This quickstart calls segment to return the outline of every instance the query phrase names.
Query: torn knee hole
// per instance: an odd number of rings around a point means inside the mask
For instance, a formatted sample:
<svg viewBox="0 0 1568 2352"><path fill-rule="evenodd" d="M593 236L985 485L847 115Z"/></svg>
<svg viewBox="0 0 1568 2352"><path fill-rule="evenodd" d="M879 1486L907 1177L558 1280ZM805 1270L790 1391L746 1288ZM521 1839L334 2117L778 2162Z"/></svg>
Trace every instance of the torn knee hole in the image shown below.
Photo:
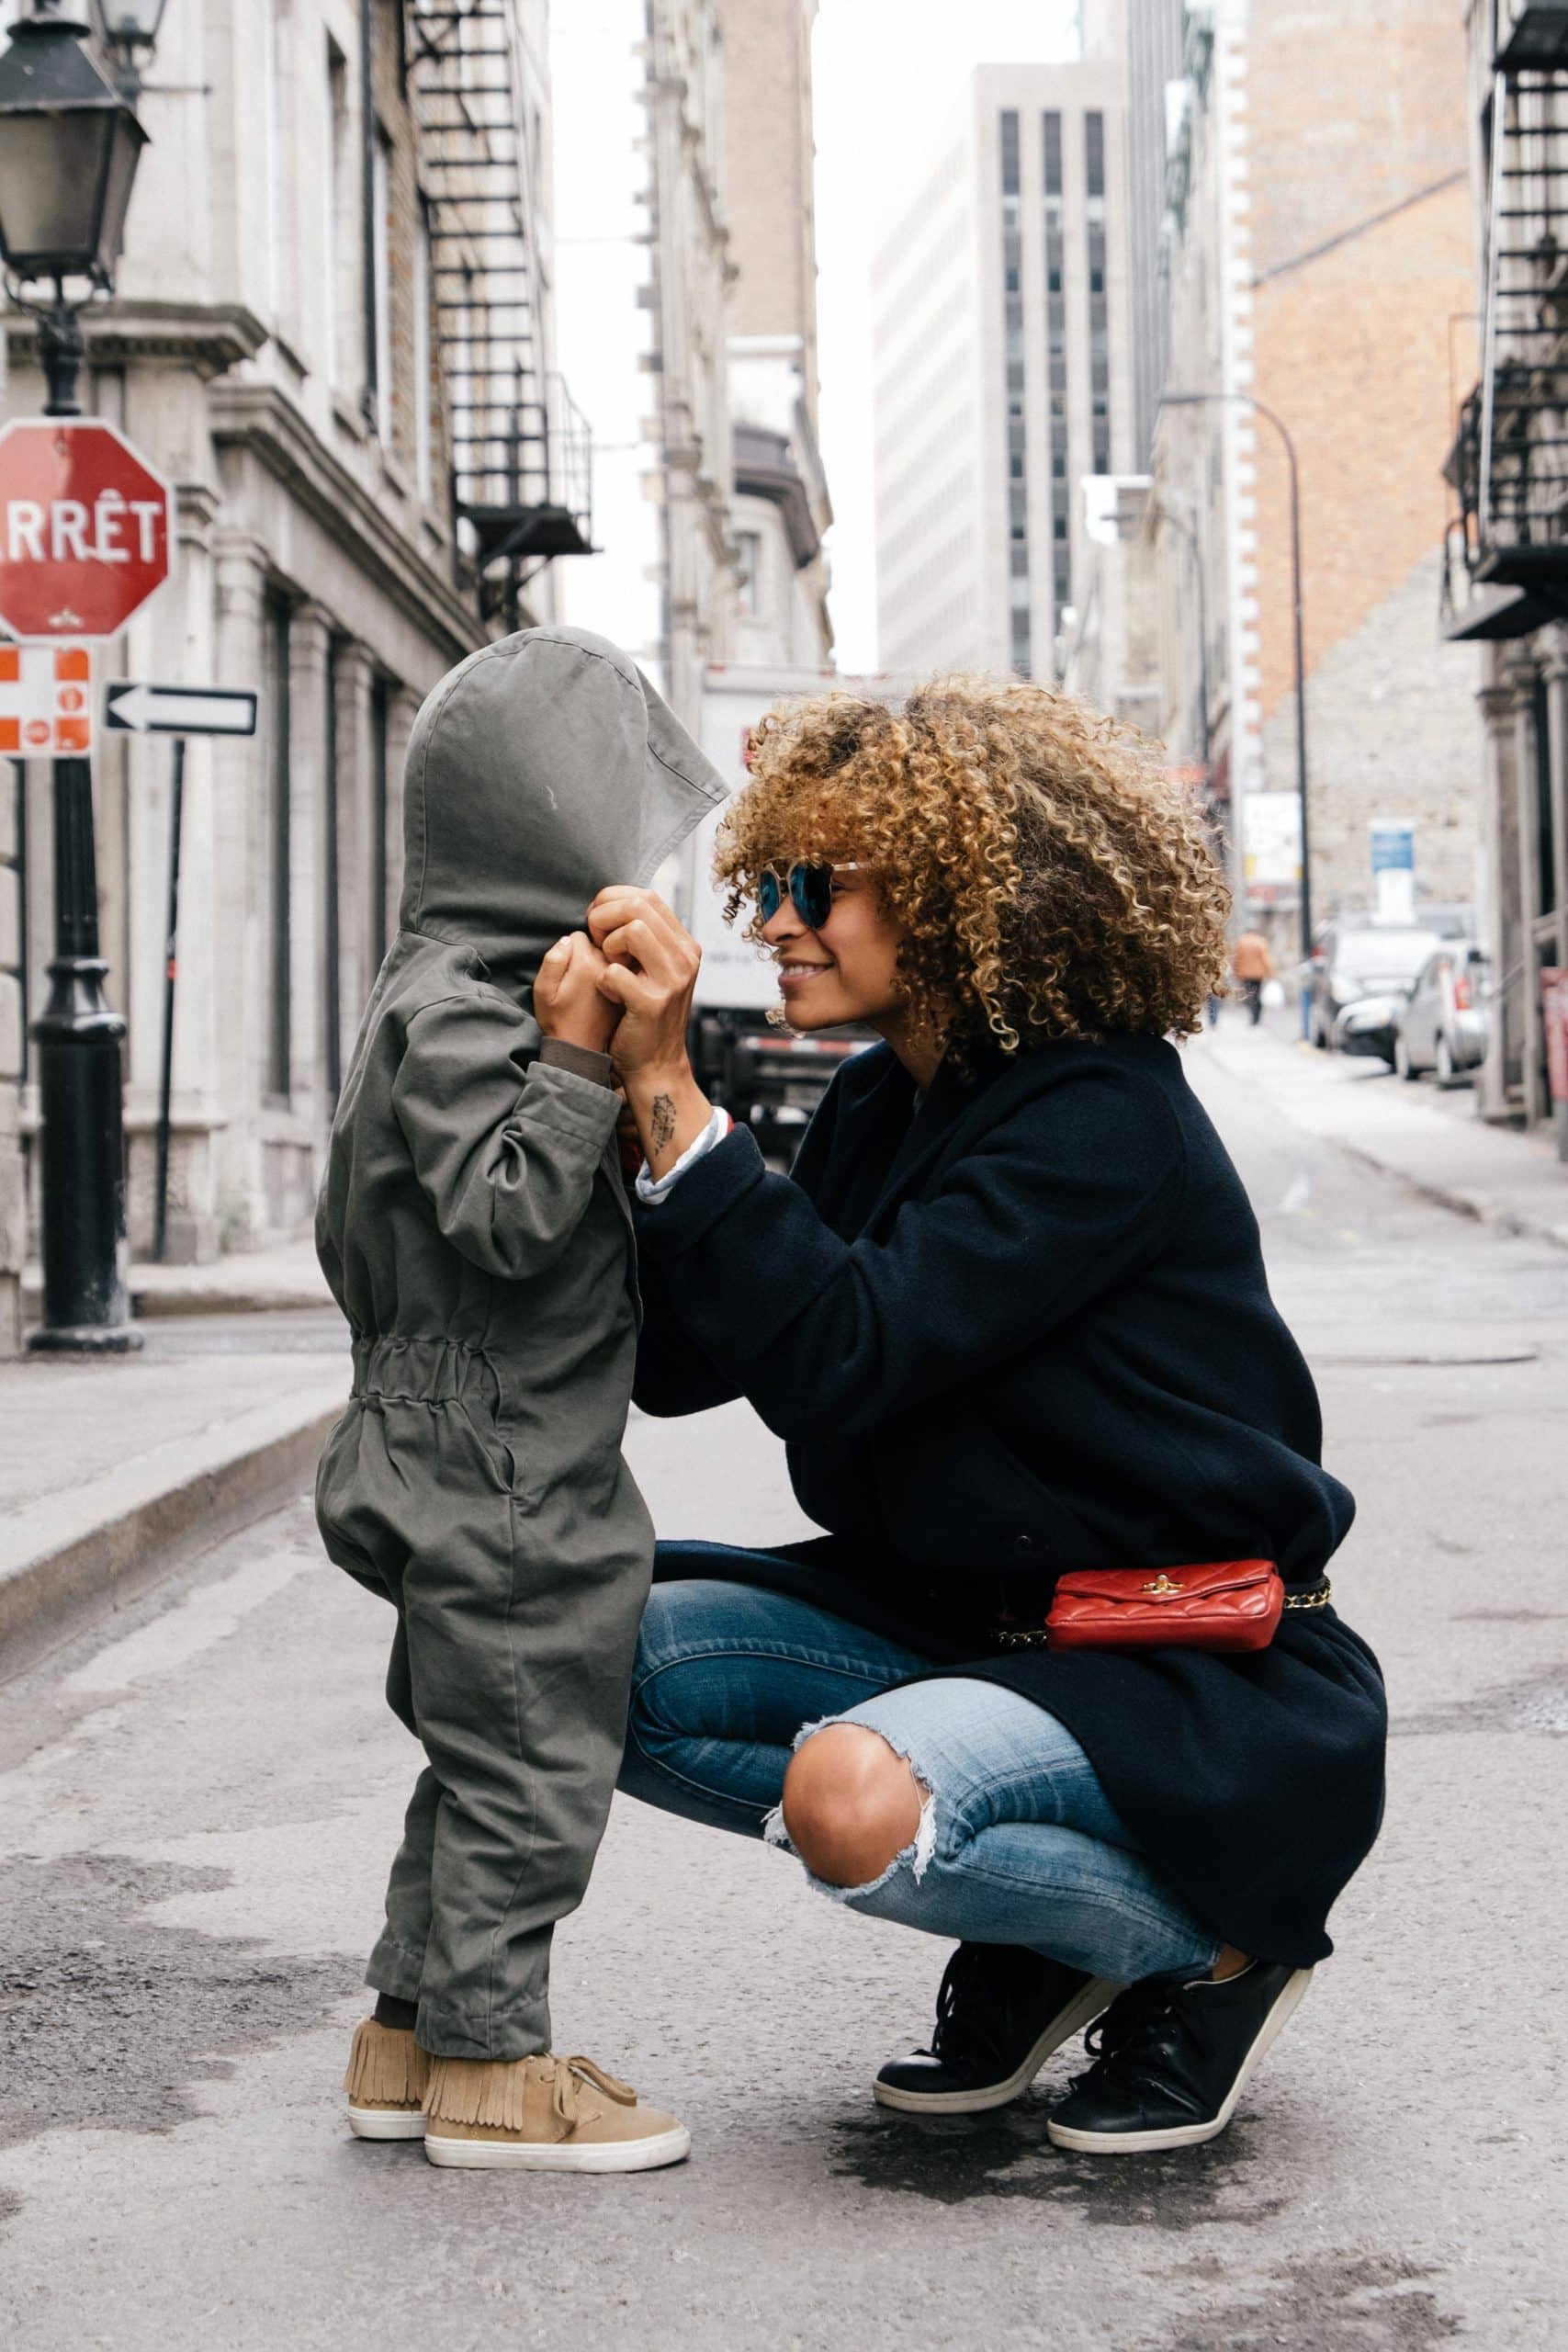
<svg viewBox="0 0 1568 2352"><path fill-rule="evenodd" d="M845 1894L866 1892L907 1860L919 1881L929 1862L934 1840L934 1797L910 1759L871 1726L832 1721L803 1728L786 1774L782 1804L763 1828L771 1842L788 1842L816 1879Z"/></svg>

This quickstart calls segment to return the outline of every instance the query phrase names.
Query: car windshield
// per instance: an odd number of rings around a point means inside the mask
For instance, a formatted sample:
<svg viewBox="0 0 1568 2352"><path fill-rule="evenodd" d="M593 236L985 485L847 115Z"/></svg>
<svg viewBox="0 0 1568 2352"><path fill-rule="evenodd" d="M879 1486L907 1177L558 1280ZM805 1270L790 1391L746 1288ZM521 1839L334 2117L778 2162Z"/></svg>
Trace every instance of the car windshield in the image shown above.
<svg viewBox="0 0 1568 2352"><path fill-rule="evenodd" d="M1364 980L1409 980L1440 943L1432 933L1424 930L1390 928L1347 933L1341 940L1335 961L1339 969Z"/></svg>

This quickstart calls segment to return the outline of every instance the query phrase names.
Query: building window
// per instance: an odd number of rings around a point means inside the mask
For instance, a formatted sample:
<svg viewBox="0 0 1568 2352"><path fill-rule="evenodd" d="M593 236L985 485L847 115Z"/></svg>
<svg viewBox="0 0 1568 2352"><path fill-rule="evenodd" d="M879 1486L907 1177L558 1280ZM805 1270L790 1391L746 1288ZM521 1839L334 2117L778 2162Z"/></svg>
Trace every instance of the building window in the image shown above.
<svg viewBox="0 0 1568 2352"><path fill-rule="evenodd" d="M762 608L761 571L762 566L762 544L761 533L746 530L737 535L738 600L739 612L748 618L760 617Z"/></svg>
<svg viewBox="0 0 1568 2352"><path fill-rule="evenodd" d="M1059 111L1050 110L1043 115L1043 164L1044 193L1048 196L1061 196L1064 188L1063 171L1062 118Z"/></svg>
<svg viewBox="0 0 1568 2352"><path fill-rule="evenodd" d="M322 279L327 318L326 347L331 381L339 390L353 387L360 371L363 340L358 304L357 259L362 243L358 231L349 74L345 55L329 37L326 46L327 107L326 193L323 224L325 249Z"/></svg>
<svg viewBox="0 0 1568 2352"><path fill-rule="evenodd" d="M342 1087L339 847L339 775L338 661L335 639L327 645L324 684L325 739L323 746L322 883L324 1072L329 1101L334 1105Z"/></svg>
<svg viewBox="0 0 1568 2352"><path fill-rule="evenodd" d="M388 813L389 689L385 677L376 674L371 685L371 852L369 941L372 964L378 972L386 953L388 941L387 910L389 875Z"/></svg>
<svg viewBox="0 0 1568 2352"><path fill-rule="evenodd" d="M370 248L367 259L372 284L375 345L372 368L375 421L378 437L384 446L390 446L393 429L394 384L389 247L390 165L391 141L380 124L376 126L372 143Z"/></svg>
<svg viewBox="0 0 1568 2352"><path fill-rule="evenodd" d="M1025 361L1024 357L1021 233L1020 216L1020 115L1009 109L1000 114L1000 182L1002 225L1001 277L1003 299L1005 380L1007 396L1006 467L1010 553L1010 596L1012 604L1010 651L1012 667L1021 675L1028 675L1030 627L1026 429L1024 419Z"/></svg>
<svg viewBox="0 0 1568 2352"><path fill-rule="evenodd" d="M1016 111L1003 111L1000 118L1001 191L1004 196L1017 196L1020 191L1020 120Z"/></svg>
<svg viewBox="0 0 1568 2352"><path fill-rule="evenodd" d="M1104 150L1104 117L1097 112L1086 115L1086 263L1089 293L1089 311L1091 410L1091 465L1093 472L1103 476L1111 470L1109 406L1110 376Z"/></svg>
<svg viewBox="0 0 1568 2352"><path fill-rule="evenodd" d="M287 1098L291 1091L291 831L290 690L291 618L288 599L274 592L266 599L265 615L267 739L266 760L267 920L267 1087L272 1095Z"/></svg>
<svg viewBox="0 0 1568 2352"><path fill-rule="evenodd" d="M266 277L269 316L276 322L282 317L287 307L286 272L290 248L286 231L282 82L277 0L262 0L261 16L263 48L264 105L263 132L265 184Z"/></svg>
<svg viewBox="0 0 1568 2352"><path fill-rule="evenodd" d="M1042 116L1042 134L1050 458L1054 597L1058 609L1070 597L1070 578L1063 545L1068 540L1067 431L1066 406L1067 372L1062 114L1051 109Z"/></svg>
<svg viewBox="0 0 1568 2352"><path fill-rule="evenodd" d="M416 221L412 260L412 353L415 480L418 495L423 503L431 503L434 485L432 411L434 399L431 306L432 297L431 241L428 208L421 202Z"/></svg>

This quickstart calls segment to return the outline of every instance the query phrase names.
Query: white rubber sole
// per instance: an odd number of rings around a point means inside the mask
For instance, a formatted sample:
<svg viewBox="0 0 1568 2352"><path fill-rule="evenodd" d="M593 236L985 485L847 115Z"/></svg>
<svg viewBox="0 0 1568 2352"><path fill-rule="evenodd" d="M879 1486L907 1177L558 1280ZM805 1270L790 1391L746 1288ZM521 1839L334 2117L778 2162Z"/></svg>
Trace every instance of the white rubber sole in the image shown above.
<svg viewBox="0 0 1568 2352"><path fill-rule="evenodd" d="M351 2104L347 2109L350 2131L357 2138L373 2141L411 2141L424 2137L424 2118L422 2110L400 2111L378 2109L357 2108Z"/></svg>
<svg viewBox="0 0 1568 2352"><path fill-rule="evenodd" d="M458 2168L626 2174L664 2167L684 2160L690 2154L690 2132L679 2126L671 2131L639 2140L574 2146L569 2143L452 2140L424 2132L425 2155L433 2165Z"/></svg>
<svg viewBox="0 0 1568 2352"><path fill-rule="evenodd" d="M1053 2052L1094 2020L1123 1987L1105 1980L1092 1979L1046 2027L1016 2070L1002 2081L976 2090L923 2094L884 2084L879 2078L873 2083L874 2102L897 2111L929 2114L982 2113L1010 2103L1026 2090Z"/></svg>
<svg viewBox="0 0 1568 2352"><path fill-rule="evenodd" d="M1122 2154L1154 2152L1201 2144L1217 2136L1227 2126L1248 2080L1303 1997L1314 1972L1306 1968L1294 1973L1274 2004L1243 2061L1233 2086L1217 2115L1208 2121L1167 2129L1121 2133L1092 2133L1047 2120L1047 2135L1053 2143L1066 2150L1095 2154Z"/></svg>

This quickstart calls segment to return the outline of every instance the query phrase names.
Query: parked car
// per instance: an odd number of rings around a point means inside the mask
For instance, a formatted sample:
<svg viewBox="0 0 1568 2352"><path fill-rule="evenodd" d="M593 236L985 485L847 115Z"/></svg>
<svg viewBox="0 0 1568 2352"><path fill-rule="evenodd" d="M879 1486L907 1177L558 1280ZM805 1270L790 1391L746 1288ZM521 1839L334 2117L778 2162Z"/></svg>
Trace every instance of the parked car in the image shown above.
<svg viewBox="0 0 1568 2352"><path fill-rule="evenodd" d="M1362 917L1340 917L1325 927L1307 970L1309 1038L1314 1046L1393 1061L1396 1020L1418 971L1443 943L1435 930L1423 927L1377 924Z"/></svg>
<svg viewBox="0 0 1568 2352"><path fill-rule="evenodd" d="M1400 1015L1394 1037L1394 1066L1401 1079L1413 1081L1431 1070L1440 1087L1459 1083L1484 1059L1489 1027L1490 961L1483 947L1472 941L1446 942L1421 967Z"/></svg>

